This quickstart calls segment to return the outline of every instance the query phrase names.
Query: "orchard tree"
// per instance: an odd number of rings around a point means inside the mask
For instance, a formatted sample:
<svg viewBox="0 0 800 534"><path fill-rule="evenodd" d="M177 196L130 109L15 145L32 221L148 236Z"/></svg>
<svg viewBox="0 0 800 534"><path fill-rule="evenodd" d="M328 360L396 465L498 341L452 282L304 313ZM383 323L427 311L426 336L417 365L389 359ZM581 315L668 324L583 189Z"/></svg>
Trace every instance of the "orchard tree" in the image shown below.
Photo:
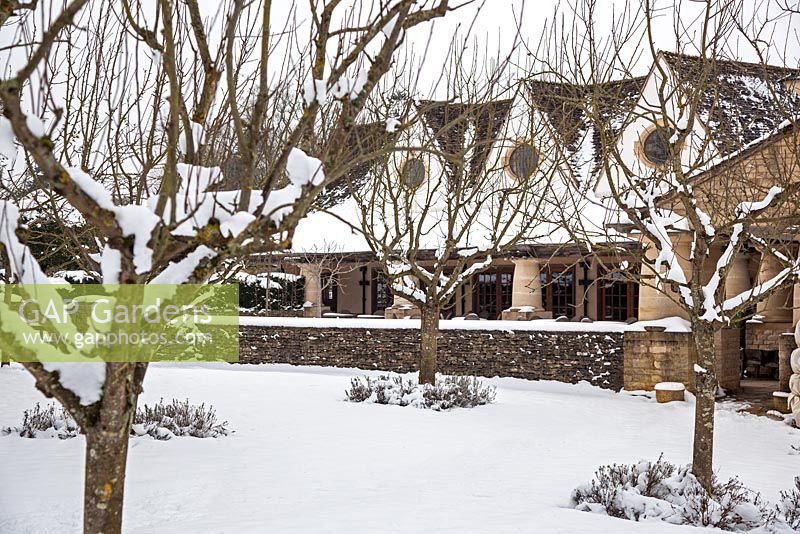
<svg viewBox="0 0 800 534"><path fill-rule="evenodd" d="M440 100L408 99L396 116L385 117L389 128L399 130L391 151L374 167L366 184L352 189L360 211L361 230L390 281L393 292L419 308L421 316L420 383L435 383L437 367L437 340L441 312L469 277L490 267L495 257L511 253L519 243L535 241L546 229L539 224L552 206L551 182L557 174L554 160L531 144L542 136L541 128L531 117L526 91L506 80L507 61L495 60L491 71L463 61L460 53L453 53L443 77L447 96ZM409 85L401 93L413 95L416 87Z"/></svg>
<svg viewBox="0 0 800 534"><path fill-rule="evenodd" d="M347 174L349 162L329 157L331 142L311 156L301 148L318 126L324 107L329 139L342 139L358 121L366 100L389 68L408 31L454 9L447 0L419 4L412 0L378 1L369 10L337 0L308 2L305 26L296 25L295 6L285 2L233 0L201 6L197 0L159 0L148 8L136 0L105 1L71 0L60 11L48 2L25 4L3 1L1 8L6 61L0 84L0 151L7 159L4 172L18 183L33 179L37 190L53 201L35 203L37 209L47 206L56 221L75 216L93 233L90 245L75 243L76 254L99 274L105 284L203 283L228 257L287 249L297 223L326 184ZM57 398L79 424L86 437L84 532L108 534L121 531L126 459L132 418L147 368L147 362L107 363L32 362L24 364L45 396ZM50 280L26 243L21 214L31 203L0 200L0 240L7 266L5 276L18 283L47 284ZM226 164L238 166L240 180L235 189L220 190Z"/></svg>
<svg viewBox="0 0 800 534"><path fill-rule="evenodd" d="M696 396L692 470L707 491L712 485L715 399L718 389L715 333L750 314L755 304L792 285L800 274L796 238L798 219L800 164L796 118L800 109L800 100L784 80L798 73L784 65L744 64L735 60L742 46L750 44L759 55L771 44L758 39L765 20L757 28L739 2L707 2L673 9L676 52L659 51L655 41L656 27L667 28L668 14L650 2L624 4L608 38L600 39L595 24L598 5L592 0L575 3L570 24L554 29L546 44L532 52L541 75L532 84L575 118L576 144L585 148L586 180L577 182L557 218L576 240L588 244L598 261L614 253L620 240L640 243L640 252L622 272L628 279L672 302L677 315L688 319L697 356L693 371ZM734 278L743 276L736 257L754 251L776 268L762 271L760 281L736 293ZM573 214L589 208L605 215L592 226ZM635 78L634 73L642 62L653 66L645 77ZM634 81L635 91L622 90ZM629 260L630 250L619 254Z"/></svg>

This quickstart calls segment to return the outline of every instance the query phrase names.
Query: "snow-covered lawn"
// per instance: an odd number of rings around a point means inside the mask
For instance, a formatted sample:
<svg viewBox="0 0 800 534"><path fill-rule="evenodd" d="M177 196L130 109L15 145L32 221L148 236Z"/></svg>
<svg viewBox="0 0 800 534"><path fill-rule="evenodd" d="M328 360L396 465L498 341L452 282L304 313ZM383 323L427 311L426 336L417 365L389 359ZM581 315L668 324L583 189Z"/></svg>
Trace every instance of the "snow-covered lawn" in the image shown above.
<svg viewBox="0 0 800 534"><path fill-rule="evenodd" d="M209 367L152 366L145 382L144 403L175 398L211 403L236 434L220 439L178 438L165 442L139 437L131 442L124 526L127 533L174 532L431 532L656 533L701 532L694 528L630 522L568 509L570 490L589 479L599 464L657 457L661 451L670 462L689 462L693 411L691 403L656 404L654 400L577 385L509 379L492 379L499 388L496 405L441 413L410 408L343 402L343 392L357 371L313 367L216 365ZM0 437L0 533L77 533L81 519L83 441ZM800 456L789 454L791 444L800 444L800 433L787 425L723 408L717 418L716 464L722 476L736 475L771 501L800 473ZM34 388L31 377L19 367L0 369L0 426L19 424L23 410L44 399Z"/></svg>

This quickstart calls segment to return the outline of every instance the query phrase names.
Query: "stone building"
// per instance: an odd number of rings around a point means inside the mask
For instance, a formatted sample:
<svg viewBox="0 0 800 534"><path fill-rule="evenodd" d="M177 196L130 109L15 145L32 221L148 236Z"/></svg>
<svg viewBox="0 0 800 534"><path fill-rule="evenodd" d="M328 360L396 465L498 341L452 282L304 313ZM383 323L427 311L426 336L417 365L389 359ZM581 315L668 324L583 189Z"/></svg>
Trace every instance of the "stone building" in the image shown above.
<svg viewBox="0 0 800 534"><path fill-rule="evenodd" d="M622 159L615 164L646 170L662 166L671 150L680 150L681 163L696 157L698 142L709 155L701 171L691 178L696 190L703 191L712 216L727 202L760 199L759 188L774 183L776 173L784 180L800 182L800 135L792 118L800 115L800 70L719 60L713 66L713 84L699 101L695 131L689 133L684 147L669 146L675 131L659 113L666 111L662 100L655 106L654 92L694 82L701 66L696 57L660 52L648 75L595 86L525 80L510 97L488 102L500 127L482 127L488 142L505 165L478 170L508 175L539 172L545 160L557 165L561 182L591 199L603 199L613 186L615 170L602 162L610 142ZM637 282L637 261L645 243L619 220L589 209L573 215L597 226L616 229L613 247L598 239L599 253L588 255L564 234L555 233L552 239L523 241L507 256L495 259L490 267L464 282L442 313L446 319L474 314L483 319L523 320L564 317L577 321L647 321L686 316L669 295ZM306 313L312 317L332 314L391 318L414 317L419 311L403 300L393 296L388 281L367 242L352 227L360 227L359 212L342 183L334 183L328 192L327 210L314 213L299 224L292 249L280 258L280 268L305 276ZM722 330L718 344L720 378L724 387L738 388L742 349L778 352L781 336L800 320L800 285L776 290L734 328ZM657 381L691 382L691 346L688 333L640 332L626 341L625 386L629 389L651 388ZM725 282L725 294L736 295L773 276L782 267L770 257L762 258L756 247L747 247L734 260ZM426 128L442 147L455 142L442 117L459 117L467 105L444 102L422 107L415 128ZM412 153L394 165L399 184L426 179L435 169ZM675 228L678 261L688 268L692 252L689 239L681 241L680 228ZM607 131L599 131L587 117L586 100L594 96L593 109L604 117ZM797 258L798 226L786 224L785 248ZM350 183L369 188L370 166L362 166ZM782 205L783 220L796 214L797 206ZM738 175L736 192L720 177ZM436 254L433 242L418 254ZM676 112L680 104L668 100L667 104ZM258 257L250 268L258 269ZM480 121L480 111L471 120Z"/></svg>

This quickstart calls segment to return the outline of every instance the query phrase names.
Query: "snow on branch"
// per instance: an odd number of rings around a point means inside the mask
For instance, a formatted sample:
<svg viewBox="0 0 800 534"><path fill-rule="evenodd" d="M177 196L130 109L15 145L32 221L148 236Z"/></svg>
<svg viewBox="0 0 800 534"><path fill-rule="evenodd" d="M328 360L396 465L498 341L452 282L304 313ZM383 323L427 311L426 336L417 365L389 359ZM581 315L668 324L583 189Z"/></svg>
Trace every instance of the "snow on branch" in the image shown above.
<svg viewBox="0 0 800 534"><path fill-rule="evenodd" d="M5 252L11 266L12 273L23 284L49 283L49 280L42 270L38 262L28 247L20 242L16 234L19 224L19 211L17 206L8 201L0 201L0 242L5 248Z"/></svg>
<svg viewBox="0 0 800 534"><path fill-rule="evenodd" d="M769 207L776 197L781 194L784 190L782 187L777 186L773 186L768 192L763 200L754 202L743 202L738 205L737 210L737 218L740 219L752 214L763 210Z"/></svg>

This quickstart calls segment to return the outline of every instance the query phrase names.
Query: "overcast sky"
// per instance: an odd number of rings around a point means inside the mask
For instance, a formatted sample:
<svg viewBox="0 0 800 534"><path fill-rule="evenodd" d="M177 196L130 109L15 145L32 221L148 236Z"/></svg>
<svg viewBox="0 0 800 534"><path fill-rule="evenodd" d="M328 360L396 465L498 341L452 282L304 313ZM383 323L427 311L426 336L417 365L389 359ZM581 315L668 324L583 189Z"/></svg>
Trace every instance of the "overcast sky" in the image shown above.
<svg viewBox="0 0 800 534"><path fill-rule="evenodd" d="M483 42L487 42L489 51L497 47L504 52L513 48L519 22L522 37L534 49L543 32L551 25L553 16L558 7L563 15L569 13L569 2L554 0L486 0L473 7L467 7L435 22L433 31L434 45L429 48L429 62L433 72L443 61L447 41L455 30L465 32L468 26L475 20L473 32ZM797 36L800 31L800 16L785 16L777 20L779 14L783 13L780 8L787 0L742 0L744 13L742 19L759 24L770 21L760 38L771 43L767 50L769 62L795 67L800 66L800 43ZM660 50L677 50L673 23L678 15L683 25L687 26L696 37L705 3L688 0L677 2L670 0L656 0L656 7L661 8L655 28L655 43ZM610 34L613 18L619 18L624 0L598 0L594 19L600 36L606 37ZM758 61L758 56L749 44L732 33L728 44L734 48L732 55L743 61ZM430 34L428 30L418 29L412 34L411 45L417 48L423 47ZM788 0L789 4L800 5L796 0ZM479 11L477 5L483 5Z"/></svg>

